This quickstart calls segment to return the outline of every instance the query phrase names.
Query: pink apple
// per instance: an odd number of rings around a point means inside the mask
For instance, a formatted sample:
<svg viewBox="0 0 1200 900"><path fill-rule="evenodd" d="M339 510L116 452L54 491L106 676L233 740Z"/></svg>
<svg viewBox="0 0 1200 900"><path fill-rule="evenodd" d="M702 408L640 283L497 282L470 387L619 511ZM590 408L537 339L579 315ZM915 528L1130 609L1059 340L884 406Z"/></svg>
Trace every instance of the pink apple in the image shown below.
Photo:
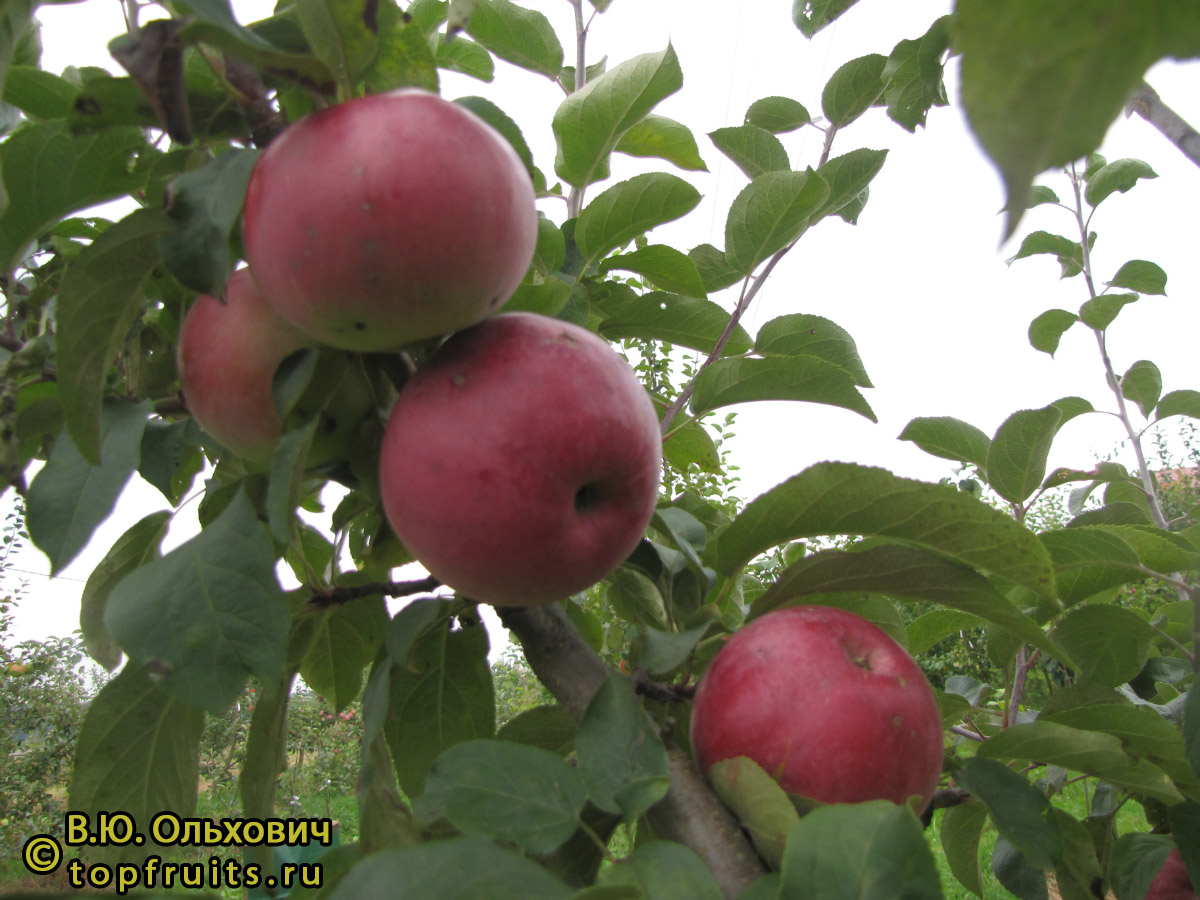
<svg viewBox="0 0 1200 900"><path fill-rule="evenodd" d="M379 351L463 329L494 313L515 291L532 260L538 230L532 180L510 144L488 124L462 107L422 90L407 89L350 100L307 116L289 127L261 156L249 181L244 210L244 243L247 260L265 297L283 317L322 343L351 350Z"/></svg>
<svg viewBox="0 0 1200 900"><path fill-rule="evenodd" d="M276 370L288 355L314 342L282 319L262 299L248 269L242 268L229 276L224 303L214 297L202 294L190 307L181 326L177 357L182 391L190 413L203 428L219 442L256 465L265 466L281 436L281 424L272 398L272 384ZM332 400L322 415L308 460L310 465L321 465L346 456L357 427L373 406L368 382L350 359L336 374L339 379ZM316 393L328 393L329 385L317 385Z"/></svg>
<svg viewBox="0 0 1200 900"><path fill-rule="evenodd" d="M943 760L943 735L938 707L926 678L909 654L876 625L852 613L831 607L799 606L774 611L744 626L729 639L704 672L695 699L690 726L693 751L703 772L719 760L748 756L775 778L786 791L828 804L887 798L899 804L918 796L917 812L925 810L938 783Z"/></svg>
<svg viewBox="0 0 1200 900"><path fill-rule="evenodd" d="M1177 847L1171 851L1163 865L1155 876L1145 896L1145 900L1197 900L1197 894Z"/></svg>
<svg viewBox="0 0 1200 900"><path fill-rule="evenodd" d="M661 438L653 402L627 364L604 340L578 326L531 313L501 314L451 337L403 388L387 423L381 454L380 482L386 516L398 537L431 574L470 599L501 606L537 605L561 600L596 583L630 554L642 537L656 506L661 460Z"/></svg>

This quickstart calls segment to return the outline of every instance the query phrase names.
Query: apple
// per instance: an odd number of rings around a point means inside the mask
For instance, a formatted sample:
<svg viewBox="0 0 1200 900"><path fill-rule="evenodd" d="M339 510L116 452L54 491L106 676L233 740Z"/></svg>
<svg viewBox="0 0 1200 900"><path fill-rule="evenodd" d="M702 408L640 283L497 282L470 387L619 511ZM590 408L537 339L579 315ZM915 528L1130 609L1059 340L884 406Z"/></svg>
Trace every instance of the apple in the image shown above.
<svg viewBox="0 0 1200 900"><path fill-rule="evenodd" d="M696 693L690 725L691 742L696 761L705 773L715 762L740 756L750 757L788 792L824 803L850 803L885 798L901 805L916 796L915 812L924 812L938 784L943 760L943 735L937 702L920 668L904 649L876 625L849 611L822 606L796 606L773 611L747 624L728 639L704 673Z"/></svg>
<svg viewBox="0 0 1200 900"><path fill-rule="evenodd" d="M639 543L656 507L661 460L661 437L654 404L628 365L603 339L576 325L531 313L501 314L452 336L404 386L386 424L380 459L380 484L385 514L397 536L432 575L470 599L501 607L552 603L593 585L626 558Z"/></svg>
<svg viewBox="0 0 1200 900"><path fill-rule="evenodd" d="M1178 849L1174 848L1170 853L1152 881L1144 900L1197 900L1197 894Z"/></svg>
<svg viewBox="0 0 1200 900"><path fill-rule="evenodd" d="M220 443L259 467L268 463L283 429L273 401L272 386L275 372L286 357L314 342L306 335L283 320L264 302L247 267L235 271L227 281L224 303L211 295L201 295L186 313L180 331L177 356L182 391L190 413L201 426ZM318 391L330 393L329 379L338 377L326 410L320 413L321 418L308 459L309 465L321 465L346 456L358 425L373 408L369 385L353 361L331 359L323 378L314 376ZM301 409L315 400L306 394L297 405Z"/></svg>
<svg viewBox="0 0 1200 900"><path fill-rule="evenodd" d="M260 157L249 180L244 209L244 244L247 261L267 301L287 320L324 344L359 351L382 351L467 328L499 309L516 290L531 262L537 238L537 215L532 179L507 140L470 111L417 88L353 99L306 116L285 130Z"/></svg>

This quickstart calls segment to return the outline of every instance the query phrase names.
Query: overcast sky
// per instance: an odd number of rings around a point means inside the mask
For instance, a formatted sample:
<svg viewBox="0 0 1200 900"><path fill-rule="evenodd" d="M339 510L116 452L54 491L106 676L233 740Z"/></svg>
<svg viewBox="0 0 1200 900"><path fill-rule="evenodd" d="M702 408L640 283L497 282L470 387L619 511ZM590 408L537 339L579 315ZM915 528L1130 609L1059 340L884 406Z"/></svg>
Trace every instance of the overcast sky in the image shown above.
<svg viewBox="0 0 1200 900"><path fill-rule="evenodd" d="M1003 195L998 177L969 134L957 103L957 68L946 72L952 106L931 111L927 128L910 136L876 108L837 136L835 156L861 146L891 150L857 227L828 219L810 232L776 270L743 323L751 333L776 316L800 311L829 317L852 333L875 388L865 392L879 424L845 410L795 402L739 406L733 460L741 468L742 494L747 500L819 460L834 459L884 466L901 475L935 481L952 467L895 438L917 416L956 415L991 433L1015 409L1039 407L1066 395L1082 395L1101 408L1111 408L1091 333L1079 327L1066 334L1055 360L1028 346L1028 322L1049 307L1076 310L1087 297L1081 277L1059 282L1057 262L1046 256L1005 266L1018 242L1001 247ZM790 22L791 0L744 0L737 4L706 1L616 0L591 28L589 63L607 55L610 64L673 44L684 72L684 89L655 110L691 127L710 172L685 174L705 196L700 207L682 221L655 230L651 240L687 248L706 241L722 247L725 213L747 179L718 153L705 135L718 127L740 124L750 102L769 95L793 96L818 117L822 85L840 64L867 53L888 53L898 40L920 36L935 18L950 11L951 0L864 0L809 43ZM1153 359L1163 372L1164 391L1200 387L1195 336L1200 333L1194 211L1200 191L1200 171L1140 118L1116 122L1101 150L1111 160L1134 156L1148 161L1161 177L1106 202L1092 224L1100 236L1093 256L1099 281L1107 280L1127 259L1151 259L1168 271L1168 297L1147 297L1124 310L1110 337L1110 353L1119 373L1137 359ZM19 611L18 635L67 634L78 625L78 594L87 575L117 537L138 518L165 505L157 491L136 483L82 557L59 580L30 573L30 593ZM563 95L544 78L500 63L494 84L443 75L443 96L484 95L518 121L540 167L552 178L554 151L549 117ZM102 65L117 72L103 45L124 28L117 0L90 0L82 4L42 7L44 68L55 72L70 64ZM1089 465L1123 438L1120 425L1110 417L1088 416L1065 426L1050 465ZM1192 123L1200 123L1195 65L1160 64L1146 78L1169 104ZM795 169L817 164L822 135L808 128L783 137ZM1026 216L1020 235L1036 228L1072 235L1073 222L1063 211L1041 208ZM574 26L565 0L535 0L565 37ZM244 23L268 14L270 2L234 3ZM616 158L611 182L645 170L646 162ZM16 564L31 573L47 572L46 558L31 549ZM546 214L561 222L564 204L543 201ZM1041 180L1065 196L1065 180L1046 176ZM712 297L731 308L737 288ZM180 536L194 527L181 515Z"/></svg>

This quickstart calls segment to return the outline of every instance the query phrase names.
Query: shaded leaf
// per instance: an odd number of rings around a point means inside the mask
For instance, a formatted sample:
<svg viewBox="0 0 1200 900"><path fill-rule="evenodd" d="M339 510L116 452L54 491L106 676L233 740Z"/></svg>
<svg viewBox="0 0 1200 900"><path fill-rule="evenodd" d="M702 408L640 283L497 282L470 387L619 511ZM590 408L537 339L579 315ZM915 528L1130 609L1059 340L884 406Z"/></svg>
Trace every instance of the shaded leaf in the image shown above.
<svg viewBox="0 0 1200 900"><path fill-rule="evenodd" d="M790 164L787 153L782 143L770 132L755 125L743 125L718 129L709 133L709 137L717 148L736 165L748 178L753 179L768 172L790 170Z"/></svg>
<svg viewBox="0 0 1200 900"><path fill-rule="evenodd" d="M1200 418L1200 391L1188 390L1177 390L1164 395L1158 403L1155 410L1155 420L1158 421L1170 416L1183 415L1193 418Z"/></svg>
<svg viewBox="0 0 1200 900"><path fill-rule="evenodd" d="M1114 321L1124 306L1140 299L1138 294L1103 294L1085 302L1080 308L1079 317L1089 327L1097 331L1103 331Z"/></svg>
<svg viewBox="0 0 1200 900"><path fill-rule="evenodd" d="M694 851L682 844L668 841L655 840L637 847L631 857L614 865L605 871L602 879L607 883L639 887L647 900L721 900L723 895L712 875Z"/></svg>
<svg viewBox="0 0 1200 900"><path fill-rule="evenodd" d="M556 80L563 65L563 49L550 22L543 13L505 0L480 0L475 7L466 28L468 34L495 55L516 65Z"/></svg>
<svg viewBox="0 0 1200 900"><path fill-rule="evenodd" d="M1047 798L1023 777L995 760L977 756L966 760L963 770L955 777L973 796L985 803L999 832L1026 856L1033 865L1042 869L1052 868L1061 857L1063 850L1062 836Z"/></svg>
<svg viewBox="0 0 1200 900"><path fill-rule="evenodd" d="M811 38L819 31L833 22L858 1L856 0L793 0L793 20L806 38Z"/></svg>
<svg viewBox="0 0 1200 900"><path fill-rule="evenodd" d="M1080 320L1077 315L1068 311L1059 309L1052 309L1041 314L1032 321L1028 332L1029 342L1036 349L1053 357L1058 348L1062 335L1074 324Z"/></svg>
<svg viewBox="0 0 1200 900"><path fill-rule="evenodd" d="M943 58L949 48L949 15L936 19L923 36L914 40L904 40L895 45L881 74L886 86L884 94L890 118L912 133L918 125L924 127L930 107L948 105L943 78Z"/></svg>
<svg viewBox="0 0 1200 900"><path fill-rule="evenodd" d="M999 427L988 448L986 470L989 484L1001 497L1014 503L1022 503L1038 489L1046 473L1046 464L1053 440L1063 417L1060 410L1052 405L1036 410L1023 410L1012 414Z"/></svg>
<svg viewBox="0 0 1200 900"><path fill-rule="evenodd" d="M600 273L604 274L615 269L632 272L641 275L659 290L678 293L688 297L706 299L706 291L694 261L680 251L665 245L648 245L627 253L605 259L600 266Z"/></svg>
<svg viewBox="0 0 1200 900"><path fill-rule="evenodd" d="M920 417L909 422L899 436L900 440L912 441L924 451L934 456L955 461L972 463L984 471L991 440L984 432L974 426L953 417Z"/></svg>
<svg viewBox="0 0 1200 900"><path fill-rule="evenodd" d="M811 117L808 111L800 102L787 97L771 96L752 102L745 115L745 124L754 125L775 134L790 132L810 123Z"/></svg>
<svg viewBox="0 0 1200 900"><path fill-rule="evenodd" d="M1133 188L1139 180L1156 178L1157 174L1144 162L1134 159L1121 159L1108 164L1093 174L1089 175L1084 194L1086 202L1094 208L1114 192L1124 193Z"/></svg>
<svg viewBox="0 0 1200 900"><path fill-rule="evenodd" d="M1115 688L1136 677L1145 664L1154 632L1148 623L1131 610L1100 604L1091 604L1072 609L1057 625L1052 633L1055 642L1064 647L1080 668L1082 677Z"/></svg>
<svg viewBox="0 0 1200 900"><path fill-rule="evenodd" d="M700 155L696 140L691 131L683 124L665 117L651 114L646 116L626 130L615 146L614 151L636 157L651 157L663 159L686 171L709 171Z"/></svg>
<svg viewBox="0 0 1200 900"><path fill-rule="evenodd" d="M700 202L700 194L692 185L680 178L666 173L645 173L614 185L597 196L582 210L576 224L574 237L580 252L585 258L585 268L610 252L659 225L677 219L693 209Z"/></svg>
<svg viewBox="0 0 1200 900"><path fill-rule="evenodd" d="M792 400L822 403L846 408L876 422L875 414L858 389L854 378L841 367L812 356L795 357L735 358L720 360L702 369L695 381L690 407L696 415L724 406L762 400Z"/></svg>
<svg viewBox="0 0 1200 900"><path fill-rule="evenodd" d="M1165 271L1154 263L1142 260L1131 260L1123 265L1114 276L1112 280L1105 283L1111 287L1123 288L1139 294L1164 295L1167 278Z"/></svg>
<svg viewBox="0 0 1200 900"><path fill-rule="evenodd" d="M755 352L763 356L811 356L839 366L852 376L859 387L873 387L861 360L854 340L848 332L828 319L811 314L791 314L772 319L762 326L756 338L754 348Z"/></svg>
<svg viewBox="0 0 1200 900"><path fill-rule="evenodd" d="M812 169L802 172L772 172L756 178L740 192L731 205L725 227L726 254L730 263L742 275L750 275L759 264L798 238L829 196L829 187Z"/></svg>
<svg viewBox="0 0 1200 900"><path fill-rule="evenodd" d="M838 68L825 85L821 99L822 109L826 118L834 125L840 128L848 125L864 113L882 96L884 90L883 71L888 59L880 54L870 54L849 61Z"/></svg>
<svg viewBox="0 0 1200 900"><path fill-rule="evenodd" d="M599 333L609 339L638 338L663 341L708 353L712 351L729 323L729 312L711 301L654 292L645 295L636 303L629 304L599 324ZM749 351L753 342L743 328L738 324L731 333L721 355L743 354Z"/></svg>

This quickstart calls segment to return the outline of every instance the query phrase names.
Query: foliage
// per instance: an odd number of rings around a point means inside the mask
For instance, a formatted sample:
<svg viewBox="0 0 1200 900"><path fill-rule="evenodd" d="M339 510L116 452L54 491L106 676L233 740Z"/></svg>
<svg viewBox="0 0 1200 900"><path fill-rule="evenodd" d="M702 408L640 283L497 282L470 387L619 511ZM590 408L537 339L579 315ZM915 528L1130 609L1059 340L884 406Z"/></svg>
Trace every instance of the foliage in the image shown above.
<svg viewBox="0 0 1200 900"><path fill-rule="evenodd" d="M788 603L844 606L878 623L920 656L947 637L982 627L982 642L933 671L948 737L939 836L954 878L981 895L979 851L985 832L997 832L990 865L1002 885L1025 900L1043 900L1049 875L1069 900L1115 885L1122 900L1138 900L1138 841L1117 810L1140 805L1161 849L1177 843L1200 881L1200 692L1194 689L1200 646L1200 538L1182 476L1156 484L1141 444L1164 419L1200 419L1200 391L1170 384L1150 359L1113 362L1107 338L1130 303L1165 291L1167 274L1151 260L1100 261L1092 219L1109 199L1156 175L1147 162L1099 157L1101 134L1156 58L1200 56L1200 13L1174 0L958 3L952 16L914 25L912 38L837 66L812 112L790 96L761 97L707 138L747 179L725 212L723 246L670 247L651 233L696 209L704 160L691 129L654 111L684 85L674 48L588 65L588 24L609 2L572 0L576 29L561 36L541 11L506 0L303 1L243 27L222 0L203 0L160 22L133 22L111 47L129 77L92 69L44 72L30 3L9 4L0 16L4 117L0 243L6 307L0 364L0 479L26 502L29 536L60 572L94 536L135 471L161 493L164 506L117 539L85 588L81 619L87 651L116 675L95 694L77 735L44 713L22 733L46 742L15 754L76 747L68 805L90 815L121 809L141 824L163 808L193 815L201 776L252 818L354 792L358 820L329 870L330 896L547 897L807 897L810 893L933 898L942 892L917 819L905 808L873 803L816 810L784 834L774 874L689 761L686 730L691 689L725 636L749 620ZM659 510L630 559L583 595L546 608L501 610L528 662L488 666L489 638L474 603L392 575L411 560L384 523L377 482L379 429L408 371L425 363L429 345L360 357L374 412L350 458L319 468L304 464L319 409L295 403L308 390L335 396L310 365L282 366L273 387L288 428L265 472L248 465L191 422L173 361L180 322L200 287L217 290L241 256L238 216L253 155L291 121L349 97L414 85L435 91L447 69L489 83L504 63L549 79L566 97L542 116L557 144L554 162L535 160L517 124L487 97L462 101L510 140L535 184L543 213L533 265L507 307L561 317L621 343L661 410L665 461ZM918 417L900 438L973 471L957 485L923 483L852 462L816 464L743 505L725 446L738 404L772 399L823 404L876 421L863 389L874 386L853 337L834 321L799 310L746 331L746 314L782 259L828 218L857 223L888 150L842 147L841 135L877 107L908 133L947 101L942 69L951 50L962 55L964 113L1008 183L1010 231L1034 202L1060 208L1063 228L1026 234L1012 262L1046 254L1082 286L1077 310L1050 309L1030 323L1029 344L1052 357L1067 330L1091 334L1133 460L1046 470L1060 427L1099 411L1077 396L1011 414L991 435L955 417ZM71 695L76 647L71 643L21 650L26 658ZM839 18L855 0L794 3L793 20L808 37ZM164 555L166 525L196 491L201 532ZM808 127L821 136L817 158L795 160L778 136ZM36 710L40 681L8 679L5 694ZM607 841L623 822L638 835L625 857L610 859ZM1048 492L1069 485L1065 522L1040 512ZM647 171L613 183L613 154L645 160ZM116 222L88 211L117 197L136 207ZM1085 810L1061 803L1064 785L1085 781ZM276 574L283 561L301 586L285 592ZM1049 167L1064 167L1054 186L1032 184ZM1039 664L1048 678L1045 696L1030 686ZM94 858L144 854L128 844ZM417 597L392 615L386 598Z"/></svg>

